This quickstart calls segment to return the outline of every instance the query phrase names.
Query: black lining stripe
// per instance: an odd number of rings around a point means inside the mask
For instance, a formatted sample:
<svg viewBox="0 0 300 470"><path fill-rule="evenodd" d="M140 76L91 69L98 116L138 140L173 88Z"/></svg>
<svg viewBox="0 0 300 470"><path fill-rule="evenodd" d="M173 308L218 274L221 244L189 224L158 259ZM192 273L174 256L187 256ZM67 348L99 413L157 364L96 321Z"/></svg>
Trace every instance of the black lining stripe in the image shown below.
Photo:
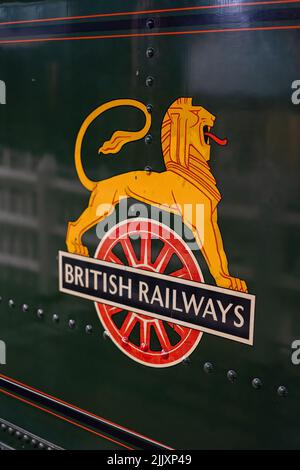
<svg viewBox="0 0 300 470"><path fill-rule="evenodd" d="M170 447L152 440L144 436L122 427L114 423L109 422L99 417L93 415L86 411L78 409L69 404L63 403L57 399L49 397L41 392L34 391L24 385L21 385L6 378L0 376L0 386L4 389L11 392L17 393L20 397L28 399L34 403L46 406L50 410L55 411L67 417L72 418L81 423L89 426L96 430L104 432L119 439L123 442L133 445L136 447L147 450L150 449L170 449Z"/></svg>
<svg viewBox="0 0 300 470"><path fill-rule="evenodd" d="M223 10L221 15L219 11L182 14L162 15L152 15L157 21L157 27L152 31L160 31L172 28L209 27L237 27L241 28L250 26L274 24L275 21L281 24L285 22L299 22L300 18L300 8L293 6L284 6L280 5L263 7L258 5L258 7L249 7L245 10L241 11ZM145 18L135 17L123 19L112 19L94 18L86 20L69 20L69 22L36 24L16 25L4 24L0 25L0 39L15 39L29 37L33 38L45 36L52 37L81 35L94 33L99 34L115 32L137 32L146 30Z"/></svg>

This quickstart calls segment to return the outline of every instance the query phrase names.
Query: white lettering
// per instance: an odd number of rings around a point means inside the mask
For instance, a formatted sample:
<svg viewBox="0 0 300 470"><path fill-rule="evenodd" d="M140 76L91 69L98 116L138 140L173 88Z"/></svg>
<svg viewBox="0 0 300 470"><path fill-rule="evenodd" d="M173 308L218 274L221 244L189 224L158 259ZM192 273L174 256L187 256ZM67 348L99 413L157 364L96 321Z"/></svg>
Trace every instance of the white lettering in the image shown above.
<svg viewBox="0 0 300 470"><path fill-rule="evenodd" d="M222 323L226 323L226 317L228 312L231 308L234 305L231 303L224 309L221 301L217 300L217 303L220 309L222 316Z"/></svg>
<svg viewBox="0 0 300 470"><path fill-rule="evenodd" d="M182 309L177 307L177 292L174 288L173 290L172 295L172 304L173 310L177 311L182 312Z"/></svg>
<svg viewBox="0 0 300 470"><path fill-rule="evenodd" d="M74 273L75 285L81 285L79 286L84 287L83 276L83 269L81 267L77 266L75 266L74 269Z"/></svg>
<svg viewBox="0 0 300 470"><path fill-rule="evenodd" d="M114 295L117 294L118 290L117 283L116 285L117 276L113 274L111 276L110 274L108 281L110 286L108 290L110 294Z"/></svg>
<svg viewBox="0 0 300 470"><path fill-rule="evenodd" d="M64 275L65 281L66 283L70 283L70 284L74 282L73 270L73 266L69 264L66 263L65 266L65 277Z"/></svg>
<svg viewBox="0 0 300 470"><path fill-rule="evenodd" d="M163 307L164 307L163 301L159 286L157 285L154 290L153 295L152 295L150 303L153 304L154 302L158 302L162 308Z"/></svg>
<svg viewBox="0 0 300 470"><path fill-rule="evenodd" d="M185 292L183 290L182 294L184 306L186 313L190 313L189 312L192 306L196 316L198 316L200 310L204 300L204 299L203 295L200 299L199 303L197 305L196 299L194 293L190 298L188 303L187 298L187 297Z"/></svg>
<svg viewBox="0 0 300 470"><path fill-rule="evenodd" d="M244 307L240 306L242 305L237 305L234 310L234 313L239 320L239 322L234 321L234 326L241 328L244 324L244 319L240 312L241 310L242 312L244 311Z"/></svg>
<svg viewBox="0 0 300 470"><path fill-rule="evenodd" d="M139 284L139 300L140 302L144 301L147 303L149 303L149 300L147 294L149 290L149 288L146 282L140 281Z"/></svg>
<svg viewBox="0 0 300 470"><path fill-rule="evenodd" d="M205 318L207 314L212 315L213 319L216 321L218 321L214 306L213 301L212 299L209 299L206 306L202 316Z"/></svg>
<svg viewBox="0 0 300 470"><path fill-rule="evenodd" d="M98 288L98 276L99 278L102 274L103 273L92 269L91 268L90 272L93 276L93 286L94 290L97 290Z"/></svg>
<svg viewBox="0 0 300 470"><path fill-rule="evenodd" d="M128 280L128 284L124 283L124 281L123 276L120 276L119 279L119 296L123 297L123 290L127 290L128 294L127 294L129 299L131 299L132 295L132 279L129 278Z"/></svg>

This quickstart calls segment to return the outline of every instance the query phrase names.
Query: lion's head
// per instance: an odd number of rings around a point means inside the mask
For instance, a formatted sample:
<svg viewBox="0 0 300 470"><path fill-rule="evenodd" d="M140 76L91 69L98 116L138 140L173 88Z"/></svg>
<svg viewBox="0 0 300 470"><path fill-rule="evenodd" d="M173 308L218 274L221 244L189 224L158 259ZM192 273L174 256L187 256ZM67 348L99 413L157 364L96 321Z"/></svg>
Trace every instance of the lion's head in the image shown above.
<svg viewBox="0 0 300 470"><path fill-rule="evenodd" d="M202 107L192 105L192 98L178 98L168 109L163 120L161 134L162 149L166 167L168 167L168 163L173 162L185 167L189 167L189 156L191 153L200 160L208 161L210 158L210 139L212 139L221 145L226 145L227 141L218 138L211 133L211 129L215 121L215 116Z"/></svg>

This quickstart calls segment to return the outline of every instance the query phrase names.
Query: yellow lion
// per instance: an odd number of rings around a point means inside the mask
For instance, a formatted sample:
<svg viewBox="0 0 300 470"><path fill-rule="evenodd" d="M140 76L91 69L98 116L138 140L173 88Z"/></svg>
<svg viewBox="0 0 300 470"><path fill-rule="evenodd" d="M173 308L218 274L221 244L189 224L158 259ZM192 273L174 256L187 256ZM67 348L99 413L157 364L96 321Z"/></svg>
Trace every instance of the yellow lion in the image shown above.
<svg viewBox="0 0 300 470"><path fill-rule="evenodd" d="M85 119L78 133L75 146L75 165L80 181L91 193L89 205L77 220L68 224L66 243L69 252L88 256L88 250L82 243L83 234L110 214L122 198L132 197L143 202L180 215L183 221L192 231L216 284L221 287L247 292L246 281L230 276L228 269L228 264L217 220L217 206L221 198L214 178L207 163L210 158L210 138L223 145L226 143L210 132L216 117L200 106L193 106L191 98L179 98L168 109L163 120L161 132L161 141L166 170L160 173L145 171L135 171L115 176L99 182L89 180L82 166L81 153L82 141L89 126L98 116L107 110L121 106L132 106L143 112L146 120L144 127L137 132L116 131L112 136L98 151L103 154L114 154L120 151L124 144L141 139L148 133L151 123L151 116L143 103L130 99L113 100L98 107ZM197 227L196 210L184 211L185 205L196 207L200 203L204 208L204 227Z"/></svg>

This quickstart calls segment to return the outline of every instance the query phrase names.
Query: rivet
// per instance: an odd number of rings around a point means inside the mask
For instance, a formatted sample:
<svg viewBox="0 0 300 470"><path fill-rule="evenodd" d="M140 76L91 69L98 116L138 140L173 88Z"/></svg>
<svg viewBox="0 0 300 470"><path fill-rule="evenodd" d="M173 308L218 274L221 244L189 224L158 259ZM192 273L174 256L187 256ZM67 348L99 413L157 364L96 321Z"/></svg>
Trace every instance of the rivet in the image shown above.
<svg viewBox="0 0 300 470"><path fill-rule="evenodd" d="M229 381L233 383L237 378L237 373L233 370L229 370L227 373L227 377Z"/></svg>
<svg viewBox="0 0 300 470"><path fill-rule="evenodd" d="M213 371L213 364L209 362L206 362L203 367L204 372L208 373L212 373Z"/></svg>
<svg viewBox="0 0 300 470"><path fill-rule="evenodd" d="M128 340L129 342L128 337L124 336L123 336L122 338L122 342L126 344L128 344Z"/></svg>
<svg viewBox="0 0 300 470"><path fill-rule="evenodd" d="M153 48L152 47L148 47L150 48L147 48L146 52L146 56L149 58L152 58L154 56L154 52L155 52Z"/></svg>
<svg viewBox="0 0 300 470"><path fill-rule="evenodd" d="M105 330L103 332L103 339L105 339L105 340L109 338L110 336L109 332Z"/></svg>
<svg viewBox="0 0 300 470"><path fill-rule="evenodd" d="M148 18L146 21L146 26L149 30L150 29L154 28L155 23L153 18Z"/></svg>
<svg viewBox="0 0 300 470"><path fill-rule="evenodd" d="M184 357L182 361L182 364L185 366L189 366L191 363L191 361L189 357Z"/></svg>
<svg viewBox="0 0 300 470"><path fill-rule="evenodd" d="M148 344L146 343L141 343L140 349L143 351L147 351L148 349Z"/></svg>
<svg viewBox="0 0 300 470"><path fill-rule="evenodd" d="M57 314L53 314L52 318L53 322L58 323L59 321L59 315Z"/></svg>
<svg viewBox="0 0 300 470"><path fill-rule="evenodd" d="M12 308L15 306L14 300L10 299L8 302L9 307Z"/></svg>
<svg viewBox="0 0 300 470"><path fill-rule="evenodd" d="M16 431L15 435L17 439L21 439L22 437L22 433L20 431Z"/></svg>
<svg viewBox="0 0 300 470"><path fill-rule="evenodd" d="M14 429L12 427L8 427L8 433L11 435L15 434L14 433Z"/></svg>
<svg viewBox="0 0 300 470"><path fill-rule="evenodd" d="M252 381L252 385L254 389L258 389L262 388L262 384L263 385L261 380L258 378L254 378Z"/></svg>
<svg viewBox="0 0 300 470"><path fill-rule="evenodd" d="M153 140L153 138L151 134L147 134L149 135L146 135L145 139L145 143L147 144L151 144Z"/></svg>
<svg viewBox="0 0 300 470"><path fill-rule="evenodd" d="M286 397L288 395L288 391L286 387L281 385L281 386L278 387L277 392L280 397Z"/></svg>
<svg viewBox="0 0 300 470"><path fill-rule="evenodd" d="M24 434L22 439L25 443L29 442L29 436L25 434Z"/></svg>
<svg viewBox="0 0 300 470"><path fill-rule="evenodd" d="M34 447L36 447L37 443L38 442L34 439L31 439L30 444Z"/></svg>
<svg viewBox="0 0 300 470"><path fill-rule="evenodd" d="M144 171L148 174L146 175L150 175L152 172L152 168L151 167L147 165L146 167L145 165Z"/></svg>
<svg viewBox="0 0 300 470"><path fill-rule="evenodd" d="M75 328L75 325L76 323L74 319L70 319L68 323L70 329L71 327L71 329Z"/></svg>
<svg viewBox="0 0 300 470"><path fill-rule="evenodd" d="M36 313L37 313L38 318L42 318L44 316L44 312L43 309L39 308Z"/></svg>
<svg viewBox="0 0 300 470"><path fill-rule="evenodd" d="M85 331L87 334L91 334L93 330L93 329L92 325L88 324L87 326L86 324Z"/></svg>
<svg viewBox="0 0 300 470"><path fill-rule="evenodd" d="M47 447L48 452L49 450L53 450L52 449L51 447Z"/></svg>
<svg viewBox="0 0 300 470"><path fill-rule="evenodd" d="M1 429L2 431L6 431L7 427L8 426L4 423L1 423Z"/></svg>
<svg viewBox="0 0 300 470"><path fill-rule="evenodd" d="M150 113L151 114L153 110L153 106L151 104L147 104L146 107L146 108L149 114Z"/></svg>
<svg viewBox="0 0 300 470"><path fill-rule="evenodd" d="M29 306L27 304L23 304L22 306L22 310L23 312L27 312L29 310Z"/></svg>
<svg viewBox="0 0 300 470"><path fill-rule="evenodd" d="M45 446L41 441L38 445L38 447L41 451L42 450L46 447Z"/></svg>
<svg viewBox="0 0 300 470"><path fill-rule="evenodd" d="M153 86L154 82L154 78L150 76L149 75L146 79L146 83L145 81L147 87L149 87Z"/></svg>

